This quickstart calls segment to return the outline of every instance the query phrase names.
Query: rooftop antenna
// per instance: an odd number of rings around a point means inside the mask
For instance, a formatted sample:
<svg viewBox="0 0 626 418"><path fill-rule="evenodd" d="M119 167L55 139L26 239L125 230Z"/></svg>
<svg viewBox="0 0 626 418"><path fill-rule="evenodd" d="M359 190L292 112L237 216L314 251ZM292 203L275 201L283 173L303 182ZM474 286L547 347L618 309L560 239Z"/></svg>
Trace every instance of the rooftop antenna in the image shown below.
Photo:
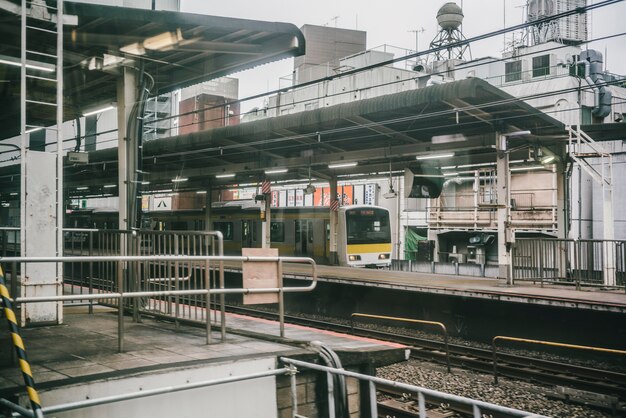
<svg viewBox="0 0 626 418"><path fill-rule="evenodd" d="M420 29L409 30L408 32L415 33L415 52L419 52L419 45L418 40L419 40L418 36L420 32L421 33L425 32L425 29L422 27L418 28Z"/></svg>
<svg viewBox="0 0 626 418"><path fill-rule="evenodd" d="M327 22L322 26L328 26L331 21L332 23L333 21L335 29L337 26L337 22L340 17L341 16L334 16Z"/></svg>

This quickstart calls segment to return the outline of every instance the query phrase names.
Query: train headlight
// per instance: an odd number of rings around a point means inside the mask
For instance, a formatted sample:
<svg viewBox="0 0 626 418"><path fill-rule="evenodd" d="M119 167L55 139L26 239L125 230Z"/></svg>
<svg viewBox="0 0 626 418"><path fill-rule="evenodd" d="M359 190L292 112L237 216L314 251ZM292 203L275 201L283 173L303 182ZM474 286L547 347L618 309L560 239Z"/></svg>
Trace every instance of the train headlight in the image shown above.
<svg viewBox="0 0 626 418"><path fill-rule="evenodd" d="M379 254L379 260L384 260L389 259L389 254L385 253L387 254Z"/></svg>
<svg viewBox="0 0 626 418"><path fill-rule="evenodd" d="M349 255L348 259L350 260L348 261L357 261L361 260L361 259L360 255Z"/></svg>

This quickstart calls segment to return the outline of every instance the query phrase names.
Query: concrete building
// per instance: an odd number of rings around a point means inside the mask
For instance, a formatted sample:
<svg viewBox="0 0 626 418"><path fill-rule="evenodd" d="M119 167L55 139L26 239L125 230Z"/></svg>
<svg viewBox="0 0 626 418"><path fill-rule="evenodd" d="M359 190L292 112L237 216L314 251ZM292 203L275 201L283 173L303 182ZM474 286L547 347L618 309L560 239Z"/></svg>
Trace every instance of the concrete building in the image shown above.
<svg viewBox="0 0 626 418"><path fill-rule="evenodd" d="M602 55L594 51L584 51L579 44L587 39L585 15L560 20L548 28L531 26L526 35L526 44L514 46L500 58L486 57L467 61L459 59L441 60L411 69L385 65L325 80L270 97L267 109L256 110L257 117L271 117L311 110L470 77L479 77L570 126L617 123L622 122L626 111L626 92L624 77L608 73L602 67ZM518 237L544 236L565 238L626 239L626 209L615 203L624 200L626 188L618 182L605 178L611 184L612 200L608 200L607 188L594 183L591 172L603 173L598 151L602 149L612 158L613 178L620 178L624 172L623 141L595 144L569 148L569 162L554 158L561 150L537 146L528 149L528 157L523 161L511 161L511 223ZM439 162L445 179L441 196L432 200L405 198L382 199L382 194L390 187L402 196L403 183L396 172L378 182L380 190L376 203L388 207L397 215L394 220L395 257L403 260L407 229L428 231L428 237L435 245L434 260L485 263L497 259L495 204L495 162L470 165L456 159L454 163ZM362 51L345 57L333 57L315 70L308 66L308 73L324 77L391 60L395 55L379 51ZM325 46L338 35L333 28L316 28L315 36L307 39L307 47L315 49L317 41ZM578 6L558 2L559 10L531 2L530 20ZM610 222L611 212L615 215L612 224L604 226L605 217ZM480 245L478 258L472 240ZM455 141L463 138L441 138L440 141ZM344 29L343 34L349 37L357 36ZM558 189L570 191L566 196L559 194ZM295 75L302 73L294 66ZM320 36L326 30L326 38Z"/></svg>

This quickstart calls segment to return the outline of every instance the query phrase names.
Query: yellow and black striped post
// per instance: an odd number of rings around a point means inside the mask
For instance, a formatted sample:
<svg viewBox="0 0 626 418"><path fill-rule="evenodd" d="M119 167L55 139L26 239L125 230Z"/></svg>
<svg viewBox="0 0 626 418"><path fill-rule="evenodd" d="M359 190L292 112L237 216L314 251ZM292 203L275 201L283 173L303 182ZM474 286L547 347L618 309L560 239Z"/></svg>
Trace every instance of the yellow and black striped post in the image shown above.
<svg viewBox="0 0 626 418"><path fill-rule="evenodd" d="M19 330L9 293L5 283L3 270L0 265L0 293L2 300L5 315L7 319L9 329L19 362L26 388L35 417L40 418L44 417L39 397L35 387L35 383L28 360L23 340L19 334Z"/></svg>

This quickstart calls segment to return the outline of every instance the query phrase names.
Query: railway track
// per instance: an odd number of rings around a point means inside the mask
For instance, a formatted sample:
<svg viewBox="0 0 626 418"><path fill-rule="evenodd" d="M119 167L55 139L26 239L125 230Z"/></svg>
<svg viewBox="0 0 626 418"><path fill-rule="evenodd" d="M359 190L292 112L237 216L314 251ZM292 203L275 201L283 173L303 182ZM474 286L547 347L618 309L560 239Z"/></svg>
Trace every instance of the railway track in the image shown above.
<svg viewBox="0 0 626 418"><path fill-rule="evenodd" d="M524 356L497 352L498 375L534 383L555 387L553 397L619 411L626 414L626 374L605 370ZM446 365L446 352L443 342L330 322L291 316L285 316L285 322L350 334L403 344L411 347L412 358ZM450 364L455 367L489 374L493 372L493 352L489 350L461 345L449 344L450 356ZM229 306L228 311L275 320L277 315L273 313L246 308Z"/></svg>

